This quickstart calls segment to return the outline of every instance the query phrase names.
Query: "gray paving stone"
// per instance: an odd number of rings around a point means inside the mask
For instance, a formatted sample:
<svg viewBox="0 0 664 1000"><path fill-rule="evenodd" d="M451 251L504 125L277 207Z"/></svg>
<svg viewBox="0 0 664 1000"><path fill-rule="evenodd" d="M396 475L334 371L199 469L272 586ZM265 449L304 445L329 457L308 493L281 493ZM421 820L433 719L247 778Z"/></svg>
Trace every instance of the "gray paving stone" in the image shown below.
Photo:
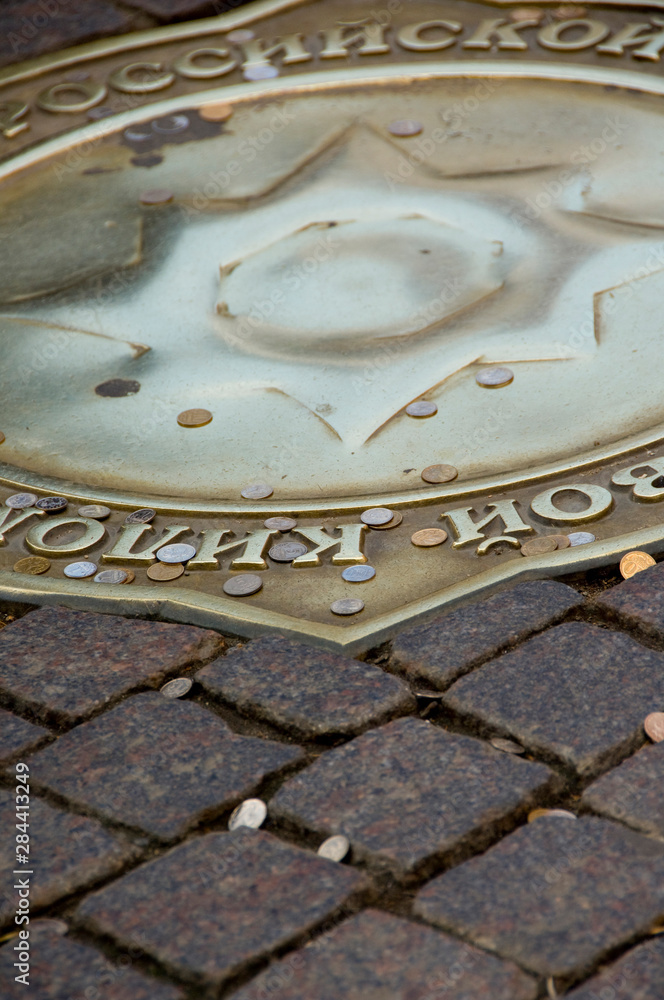
<svg viewBox="0 0 664 1000"><path fill-rule="evenodd" d="M639 626L647 633L658 639L664 639L664 561L656 565L611 588L598 596L595 601L600 607L619 617L624 623Z"/></svg>
<svg viewBox="0 0 664 1000"><path fill-rule="evenodd" d="M658 937L633 949L581 986L566 995L566 1000L660 1000L664 995L664 937Z"/></svg>
<svg viewBox="0 0 664 1000"><path fill-rule="evenodd" d="M496 824L532 804L537 797L557 786L559 779L543 766L500 753L480 741L449 733L420 719L401 719L364 735L321 756L314 764L286 782L270 804L271 815L326 835L338 832L349 837L355 858L372 858L400 875L421 871L424 864L444 855L453 856L469 838L485 837Z"/></svg>
<svg viewBox="0 0 664 1000"><path fill-rule="evenodd" d="M582 596L566 585L552 581L534 581L520 584L510 590L438 617L430 622L402 632L395 639L392 646L391 663L410 679L424 682L435 688L443 689L476 665L496 655L563 617L566 613L584 603Z"/></svg>
<svg viewBox="0 0 664 1000"><path fill-rule="evenodd" d="M27 752L42 741L46 737L50 735L49 730L33 724L7 711L0 709L0 763L10 760L23 752Z"/></svg>
<svg viewBox="0 0 664 1000"><path fill-rule="evenodd" d="M27 986L15 979L22 972L14 967L14 962L18 961L17 950L25 943L14 937L0 949L0 980L3 985L3 1000L17 1000L28 997L38 1000L182 1000L183 994L180 989L164 982L148 978L133 967L129 955L121 956L115 964L95 949L55 932L47 921L30 921L28 947L30 969Z"/></svg>
<svg viewBox="0 0 664 1000"><path fill-rule="evenodd" d="M511 834L485 853L436 878L419 892L415 905L416 914L435 925L467 939L540 974L564 977L587 970L614 948L647 931L664 912L664 845L606 820L591 818L542 817Z"/></svg>
<svg viewBox="0 0 664 1000"><path fill-rule="evenodd" d="M94 881L117 872L130 860L137 856L137 850L132 845L111 835L95 820L71 814L52 807L30 792L29 813L29 864L16 863L17 854L14 835L24 833L15 829L17 808L14 791L0 789L0 830L4 831L0 844L0 926L13 920L18 900L18 891L14 887L15 881L29 879L31 911L47 905ZM13 876L15 870L34 871L32 876Z"/></svg>
<svg viewBox="0 0 664 1000"><path fill-rule="evenodd" d="M649 745L589 786L581 797L583 805L598 813L623 822L648 834L664 837L664 743Z"/></svg>
<svg viewBox="0 0 664 1000"><path fill-rule="evenodd" d="M265 777L275 774L302 757L300 748L265 740L235 735L221 719L195 703L170 700L157 693L144 693L133 697L107 713L70 731L30 760L34 779L81 807L121 823L144 829L163 840L181 836L188 828L250 794Z"/></svg>
<svg viewBox="0 0 664 1000"><path fill-rule="evenodd" d="M231 1000L263 1000L267 997L278 996L280 1000L422 1000L442 1000L446 997L463 1000L533 1000L537 994L536 982L512 964L503 962L468 945L414 923L381 912L369 910L349 920L271 966L245 987L231 996Z"/></svg>
<svg viewBox="0 0 664 1000"><path fill-rule="evenodd" d="M188 626L128 619L117 616L80 612L55 607L42 608L32 612L0 631L0 688L16 700L19 705L28 707L47 721L51 718L63 723L73 723L140 684L157 685L169 674L189 664L207 661L223 649L224 641L216 632Z"/></svg>
<svg viewBox="0 0 664 1000"><path fill-rule="evenodd" d="M417 708L415 698L403 682L374 666L321 650L278 636L260 638L207 665L195 678L212 694L247 714L255 714L300 736L313 737L355 733Z"/></svg>
<svg viewBox="0 0 664 1000"><path fill-rule="evenodd" d="M451 708L515 739L531 749L576 769L581 775L591 775L616 763L644 742L643 721L647 714L664 704L664 654L645 648L626 635L577 622L556 626L456 682L443 698L444 703Z"/></svg>
<svg viewBox="0 0 664 1000"><path fill-rule="evenodd" d="M327 861L310 852L279 841L268 833L241 828L231 833L211 834L188 841L86 898L77 910L77 917L93 930L113 936L122 946L138 946L180 977L199 982L203 980L219 983L331 917L354 896L367 890L367 879L351 867Z"/></svg>

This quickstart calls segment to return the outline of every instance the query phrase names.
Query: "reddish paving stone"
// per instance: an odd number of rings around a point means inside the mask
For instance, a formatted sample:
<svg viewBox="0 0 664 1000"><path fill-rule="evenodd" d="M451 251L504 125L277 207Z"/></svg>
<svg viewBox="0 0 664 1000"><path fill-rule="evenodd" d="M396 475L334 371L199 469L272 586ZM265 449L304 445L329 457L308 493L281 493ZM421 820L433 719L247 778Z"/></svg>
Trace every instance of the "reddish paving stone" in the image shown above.
<svg viewBox="0 0 664 1000"><path fill-rule="evenodd" d="M231 833L211 834L188 841L86 898L77 910L77 917L93 930L113 937L123 946L138 946L178 976L195 981L208 980L219 983L330 918L354 896L367 890L367 880L352 868L325 860L312 853L282 842L264 832L242 828Z"/></svg>
<svg viewBox="0 0 664 1000"><path fill-rule="evenodd" d="M446 996L458 1000L532 1000L538 995L535 981L510 963L505 963L470 946L416 924L382 912L369 910L347 921L266 970L239 992L232 994L231 1000L260 1000L273 995L282 1000L391 1000L441 1000Z"/></svg>
<svg viewBox="0 0 664 1000"><path fill-rule="evenodd" d="M184 1000L180 989L163 982L148 978L131 967L129 956L122 956L116 964L109 961L95 949L59 934L45 921L31 921L29 942L30 964L28 987L14 978L21 973L14 967L18 938L13 938L0 949L0 980L3 984L3 1000L18 1000L27 996L40 1000Z"/></svg>
<svg viewBox="0 0 664 1000"><path fill-rule="evenodd" d="M403 631L392 644L391 664L412 680L423 681L436 688L443 689L469 670L523 640L533 633L555 623L571 610L584 603L583 597L567 585L551 581L537 581L520 584L508 591L438 617L428 623Z"/></svg>
<svg viewBox="0 0 664 1000"><path fill-rule="evenodd" d="M224 721L195 703L171 700L157 693L146 693L135 696L101 717L79 726L33 757L30 763L33 778L77 805L116 821L145 830L164 840L180 836L189 828L249 795L266 776L276 774L302 757L301 749L280 743L233 734Z"/></svg>
<svg viewBox="0 0 664 1000"><path fill-rule="evenodd" d="M544 976L567 976L587 970L609 951L644 933L664 914L664 845L605 820L590 818L543 817L511 834L485 853L438 877L419 892L415 905L416 915Z"/></svg>
<svg viewBox="0 0 664 1000"><path fill-rule="evenodd" d="M598 813L623 822L648 834L664 837L664 754L664 743L649 745L595 782L586 790L582 798L583 805Z"/></svg>
<svg viewBox="0 0 664 1000"><path fill-rule="evenodd" d="M207 690L247 714L255 713L268 721L306 738L337 734L353 734L416 708L415 698L405 684L374 666L321 650L278 636L271 636L256 640L205 667L195 677Z"/></svg>
<svg viewBox="0 0 664 1000"><path fill-rule="evenodd" d="M635 948L577 989L565 995L567 1000L661 1000L664 995L664 937L658 937Z"/></svg>
<svg viewBox="0 0 664 1000"><path fill-rule="evenodd" d="M19 896L13 884L22 877L11 874L18 869L35 872L29 879L31 910L45 906L96 880L116 872L137 855L136 848L111 835L96 821L59 810L30 794L29 813L29 864L18 864L14 834L23 832L15 829L17 807L13 788L12 791L0 790L0 830L5 831L0 846L0 869L2 880L0 888L0 925L13 919Z"/></svg>
<svg viewBox="0 0 664 1000"><path fill-rule="evenodd" d="M168 675L187 665L208 660L223 649L224 641L217 633L190 626L126 619L122 617L72 611L58 607L37 609L0 631L0 687L22 706L27 706L44 719L64 723L75 722L140 684L157 685Z"/></svg>
<svg viewBox="0 0 664 1000"><path fill-rule="evenodd" d="M271 815L325 834L342 833L350 840L355 858L373 858L400 875L422 870L424 864L444 855L452 856L470 839L483 838L508 817L526 809L539 796L557 786L559 779L543 766L500 753L478 740L452 734L419 719L400 719L323 755L306 770L287 781L270 804Z"/></svg>
<svg viewBox="0 0 664 1000"><path fill-rule="evenodd" d="M640 626L645 632L658 639L664 639L664 561L656 565L636 574L631 578L599 595L595 600L598 605L621 619L626 624Z"/></svg>
<svg viewBox="0 0 664 1000"><path fill-rule="evenodd" d="M576 622L558 626L529 640L520 647L456 682L442 699L447 706L517 740L529 748L574 768L582 775L590 775L617 763L627 754L634 751L644 740L643 721L646 715L664 704L664 654L647 649L627 636L593 626Z"/></svg>
<svg viewBox="0 0 664 1000"><path fill-rule="evenodd" d="M44 738L50 735L48 730L33 724L0 708L0 763L29 750L40 743Z"/></svg>
<svg viewBox="0 0 664 1000"><path fill-rule="evenodd" d="M130 31L134 22L132 16L116 7L114 3L103 0L85 4L83 11L81 5L67 0L4 0L0 6L0 66L27 59L106 36Z"/></svg>

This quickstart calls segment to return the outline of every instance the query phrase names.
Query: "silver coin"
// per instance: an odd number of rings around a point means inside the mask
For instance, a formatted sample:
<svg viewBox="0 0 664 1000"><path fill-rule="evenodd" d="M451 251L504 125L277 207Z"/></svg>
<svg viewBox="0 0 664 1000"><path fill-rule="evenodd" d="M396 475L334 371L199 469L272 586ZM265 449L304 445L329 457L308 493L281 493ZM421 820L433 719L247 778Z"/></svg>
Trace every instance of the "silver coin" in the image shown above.
<svg viewBox="0 0 664 1000"><path fill-rule="evenodd" d="M330 606L330 610L333 614L341 616L352 616L362 611L365 606L364 602L358 599L349 599L341 599L336 601Z"/></svg>
<svg viewBox="0 0 664 1000"><path fill-rule="evenodd" d="M290 541L279 543L270 548L268 555L273 561L283 563L288 563L304 555L308 552L308 548L304 544L297 542Z"/></svg>
<svg viewBox="0 0 664 1000"><path fill-rule="evenodd" d="M394 512L386 508L373 508L363 512L360 516L360 520L365 524L370 525L383 525L389 523L394 517Z"/></svg>
<svg viewBox="0 0 664 1000"><path fill-rule="evenodd" d="M156 511L149 508L144 508L131 512L125 519L125 524L146 524L151 522L156 515Z"/></svg>
<svg viewBox="0 0 664 1000"><path fill-rule="evenodd" d="M188 128L190 124L189 118L183 114L174 114L174 115L154 120L151 124L153 131L161 135L168 135L180 133Z"/></svg>
<svg viewBox="0 0 664 1000"><path fill-rule="evenodd" d="M265 820L267 815L267 806L261 799L247 799L240 804L233 812L229 820L228 829L232 831L240 827L248 827L254 829L260 828Z"/></svg>
<svg viewBox="0 0 664 1000"><path fill-rule="evenodd" d="M123 570L105 570L98 573L94 578L94 582L106 584L124 584L128 578L128 574Z"/></svg>
<svg viewBox="0 0 664 1000"><path fill-rule="evenodd" d="M261 590L263 583L261 577L251 574L243 574L229 579L223 584L223 591L229 596L243 597L244 596L250 596Z"/></svg>
<svg viewBox="0 0 664 1000"><path fill-rule="evenodd" d="M350 844L347 838L342 835L335 835L325 840L318 849L317 853L319 856L335 862L341 862L347 855L350 849Z"/></svg>
<svg viewBox="0 0 664 1000"><path fill-rule="evenodd" d="M131 142L145 142L153 139L154 137L152 132L148 130L145 126L141 127L133 127L127 128L124 132L124 137Z"/></svg>
<svg viewBox="0 0 664 1000"><path fill-rule="evenodd" d="M369 581L374 578L376 574L376 570L372 567L368 565L357 565L348 567L342 571L342 578L346 581L356 583Z"/></svg>
<svg viewBox="0 0 664 1000"><path fill-rule="evenodd" d="M167 698L175 699L183 697L191 690L193 683L190 678L179 677L170 681L161 687L160 693Z"/></svg>
<svg viewBox="0 0 664 1000"><path fill-rule="evenodd" d="M297 522L295 519L287 517L272 517L264 521L264 527L270 530L279 531L283 533L286 533L297 527Z"/></svg>
<svg viewBox="0 0 664 1000"><path fill-rule="evenodd" d="M63 571L65 576L71 578L85 578L94 575L97 571L97 565L91 562L85 561L71 563L66 566Z"/></svg>
<svg viewBox="0 0 664 1000"><path fill-rule="evenodd" d="M517 755L525 752L524 747L517 743L511 740L502 738L493 738L490 742L494 748L503 752Z"/></svg>
<svg viewBox="0 0 664 1000"><path fill-rule="evenodd" d="M68 505L68 501L63 497L46 497L39 499L35 505L36 507L49 513L57 513L65 510Z"/></svg>
<svg viewBox="0 0 664 1000"><path fill-rule="evenodd" d="M494 367L481 370L476 377L476 381L481 387L496 388L506 386L512 382L514 378L514 373L509 369L505 367Z"/></svg>
<svg viewBox="0 0 664 1000"><path fill-rule="evenodd" d="M5 501L6 506L13 509L25 509L33 506L37 503L38 499L36 495L29 493L20 493L8 497Z"/></svg>
<svg viewBox="0 0 664 1000"><path fill-rule="evenodd" d="M185 563L196 555L196 547L185 543L177 543L164 546L156 551L156 557L160 562L169 563Z"/></svg>
<svg viewBox="0 0 664 1000"><path fill-rule="evenodd" d="M273 492L273 488L266 484L252 484L242 489L241 496L246 499L255 500L265 499L271 496Z"/></svg>
<svg viewBox="0 0 664 1000"><path fill-rule="evenodd" d="M596 536L589 532L581 532L573 532L568 535L570 542L570 546L575 546L590 543L596 541Z"/></svg>
<svg viewBox="0 0 664 1000"><path fill-rule="evenodd" d="M394 121L388 126L388 130L392 135L400 137L409 137L419 135L423 130L423 124L415 120L406 119Z"/></svg>
<svg viewBox="0 0 664 1000"><path fill-rule="evenodd" d="M279 76L279 71L276 67L269 65L261 65L263 66L249 67L244 70L244 78L249 81L257 81L271 78L275 78Z"/></svg>
<svg viewBox="0 0 664 1000"><path fill-rule="evenodd" d="M438 413L438 408L436 404L432 402L424 400L420 400L412 403L405 410L406 414L412 417L423 418L433 416Z"/></svg>
<svg viewBox="0 0 664 1000"><path fill-rule="evenodd" d="M102 520L110 516L111 512L110 508L102 505L87 505L78 509L79 516L91 519Z"/></svg>
<svg viewBox="0 0 664 1000"><path fill-rule="evenodd" d="M255 37L255 33L249 29L235 29L228 33L226 37L229 42L236 44L241 44L253 40Z"/></svg>

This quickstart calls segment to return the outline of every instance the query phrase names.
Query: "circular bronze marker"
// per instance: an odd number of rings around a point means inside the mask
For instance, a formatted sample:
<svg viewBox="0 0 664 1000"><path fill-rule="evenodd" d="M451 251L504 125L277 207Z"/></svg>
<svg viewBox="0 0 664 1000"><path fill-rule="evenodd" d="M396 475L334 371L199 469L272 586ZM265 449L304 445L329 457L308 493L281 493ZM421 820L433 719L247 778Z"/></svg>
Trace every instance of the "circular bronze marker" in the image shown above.
<svg viewBox="0 0 664 1000"><path fill-rule="evenodd" d="M644 722L644 729L649 738L654 742L664 742L664 712L653 712L648 715Z"/></svg>
<svg viewBox="0 0 664 1000"><path fill-rule="evenodd" d="M556 551L558 547L556 540L551 536L543 536L531 539L521 544L521 554L524 556L536 556Z"/></svg>
<svg viewBox="0 0 664 1000"><path fill-rule="evenodd" d="M436 528L429 528L427 529L422 529L414 533L411 538L411 543L418 547L433 547L441 545L447 540L448 536L447 532L442 529Z"/></svg>
<svg viewBox="0 0 664 1000"><path fill-rule="evenodd" d="M411 137L416 136L422 133L424 127L422 123L418 121L409 119L392 121L388 127L388 131L394 136L399 137Z"/></svg>
<svg viewBox="0 0 664 1000"><path fill-rule="evenodd" d="M208 424L212 421L213 417L212 413L205 409L200 408L183 411L177 417L178 424L183 427L187 427L196 428L204 426Z"/></svg>
<svg viewBox="0 0 664 1000"><path fill-rule="evenodd" d="M14 571L25 574L32 575L40 575L46 572L50 569L51 564L49 560L43 557L35 556L31 556L22 558L15 563L13 567Z"/></svg>
<svg viewBox="0 0 664 1000"><path fill-rule="evenodd" d="M436 415L438 411L438 408L436 404L432 402L423 400L411 403L407 406L405 411L408 416L415 418L427 418Z"/></svg>
<svg viewBox="0 0 664 1000"><path fill-rule="evenodd" d="M458 470L450 465L441 464L430 466L424 469L421 474L422 481L432 484L441 484L453 481L458 475Z"/></svg>
<svg viewBox="0 0 664 1000"><path fill-rule="evenodd" d="M628 579L638 573L655 565L655 559L647 553L640 551L633 551L624 555L621 560L619 565L620 571L624 579Z"/></svg>
<svg viewBox="0 0 664 1000"><path fill-rule="evenodd" d="M253 595L262 589L263 581L259 576L251 574L244 574L228 579L223 586L224 593L230 596L241 597Z"/></svg>
<svg viewBox="0 0 664 1000"><path fill-rule="evenodd" d="M211 122L222 122L226 121L232 117L234 113L232 105L225 103L216 103L203 106L199 110L199 115L203 120Z"/></svg>
<svg viewBox="0 0 664 1000"><path fill-rule="evenodd" d="M184 565L180 564L169 564L159 562L150 566L147 571L148 578L154 581L163 582L173 581L183 575L184 571Z"/></svg>
<svg viewBox="0 0 664 1000"><path fill-rule="evenodd" d="M365 606L364 602L358 599L347 598L335 601L330 607L330 611L334 614L340 616L351 616L359 613L363 610Z"/></svg>
<svg viewBox="0 0 664 1000"><path fill-rule="evenodd" d="M154 189L143 192L139 198L142 205L159 205L171 203L175 197L173 192L168 189Z"/></svg>
<svg viewBox="0 0 664 1000"><path fill-rule="evenodd" d="M371 525L371 530L387 530L398 527L403 521L403 515L399 512L394 512L392 519L386 523L378 525Z"/></svg>
<svg viewBox="0 0 664 1000"><path fill-rule="evenodd" d="M126 516L124 523L127 524L147 524L151 522L156 515L156 511L150 508L144 508L132 512Z"/></svg>
<svg viewBox="0 0 664 1000"><path fill-rule="evenodd" d="M550 538L556 542L557 549L562 550L567 548L571 546L570 538L566 535L552 535L550 536L545 536Z"/></svg>
<svg viewBox="0 0 664 1000"><path fill-rule="evenodd" d="M287 533L297 527L297 522L295 519L287 517L274 517L264 520L264 527L270 530L279 531L283 533Z"/></svg>

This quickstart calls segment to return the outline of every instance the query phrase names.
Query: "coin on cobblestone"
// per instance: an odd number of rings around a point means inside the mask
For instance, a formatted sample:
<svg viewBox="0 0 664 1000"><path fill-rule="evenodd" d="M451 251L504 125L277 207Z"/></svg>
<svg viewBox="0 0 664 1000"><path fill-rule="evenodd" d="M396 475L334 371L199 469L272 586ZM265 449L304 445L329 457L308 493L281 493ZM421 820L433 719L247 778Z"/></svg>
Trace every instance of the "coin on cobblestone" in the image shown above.
<svg viewBox="0 0 664 1000"><path fill-rule="evenodd" d="M273 494L273 488L266 484L251 484L243 489L241 492L241 496L246 499L255 500L265 499L269 497Z"/></svg>
<svg viewBox="0 0 664 1000"><path fill-rule="evenodd" d="M154 581L163 582L173 581L183 575L185 569L183 564L168 564L159 562L150 566L147 571L148 578Z"/></svg>
<svg viewBox="0 0 664 1000"><path fill-rule="evenodd" d="M102 520L111 515L111 509L105 506L96 504L94 505L87 505L78 509L78 515L89 519Z"/></svg>
<svg viewBox="0 0 664 1000"><path fill-rule="evenodd" d="M422 123L418 121L409 119L403 119L394 121L388 125L388 131L393 135L397 137L409 137L416 136L422 133L423 129Z"/></svg>
<svg viewBox="0 0 664 1000"><path fill-rule="evenodd" d="M386 508L373 508L363 512L360 516L360 520L366 525L377 526L386 524L391 521L394 516L394 512Z"/></svg>
<svg viewBox="0 0 664 1000"><path fill-rule="evenodd" d="M253 595L262 589L263 583L261 577L253 574L243 574L229 579L223 584L224 593L230 596L241 597Z"/></svg>
<svg viewBox="0 0 664 1000"><path fill-rule="evenodd" d="M35 505L38 509L43 510L50 514L64 511L68 505L68 501L63 497L52 496L54 497L46 497L39 499Z"/></svg>
<svg viewBox="0 0 664 1000"><path fill-rule="evenodd" d="M203 120L211 122L224 122L231 118L234 112L233 106L227 103L217 103L202 106L199 111L199 115Z"/></svg>
<svg viewBox="0 0 664 1000"><path fill-rule="evenodd" d="M387 530L398 527L403 521L403 515L399 512L394 512L392 519L388 523L371 525L371 529L376 531L383 530Z"/></svg>
<svg viewBox="0 0 664 1000"><path fill-rule="evenodd" d="M529 813L527 818L529 823L534 821L542 817L559 817L577 820L577 816L573 813L567 810L546 808L536 808Z"/></svg>
<svg viewBox="0 0 664 1000"><path fill-rule="evenodd" d="M653 712L648 715L644 722L644 729L649 738L654 742L660 742L664 741L664 712Z"/></svg>
<svg viewBox="0 0 664 1000"><path fill-rule="evenodd" d="M34 556L29 556L21 559L16 562L13 567L14 571L30 575L40 575L46 572L50 569L51 565L50 561L44 557Z"/></svg>
<svg viewBox="0 0 664 1000"><path fill-rule="evenodd" d="M176 699L183 697L191 690L193 683L190 678L179 677L171 680L161 687L160 693L167 698Z"/></svg>
<svg viewBox="0 0 664 1000"><path fill-rule="evenodd" d="M309 549L304 544L297 542L290 541L278 543L271 547L268 554L273 561L281 563L289 563L307 553Z"/></svg>
<svg viewBox="0 0 664 1000"><path fill-rule="evenodd" d="M156 511L150 508L144 508L131 512L125 519L125 524L147 524L151 522L156 515Z"/></svg>
<svg viewBox="0 0 664 1000"><path fill-rule="evenodd" d="M334 862L341 862L347 855L350 849L350 844L347 838L342 835L334 835L325 840L318 849L317 854L321 857Z"/></svg>
<svg viewBox="0 0 664 1000"><path fill-rule="evenodd" d="M514 378L514 374L510 369L503 367L492 367L480 371L476 376L476 381L479 386L487 388L499 388L510 384Z"/></svg>
<svg viewBox="0 0 664 1000"><path fill-rule="evenodd" d="M624 579L628 579L636 574L653 566L656 564L654 558L647 553L640 551L632 551L624 555L621 560L619 565L620 571Z"/></svg>
<svg viewBox="0 0 664 1000"><path fill-rule="evenodd" d="M287 517L272 517L264 521L264 527L270 530L279 531L283 533L286 533L297 527L297 522L295 519Z"/></svg>
<svg viewBox="0 0 664 1000"><path fill-rule="evenodd" d="M580 532L573 532L568 534L568 538L572 547L593 542L596 541L596 536L589 532L578 531Z"/></svg>
<svg viewBox="0 0 664 1000"><path fill-rule="evenodd" d="M248 827L254 829L260 828L265 820L267 815L267 806L262 800L254 798L243 801L233 812L229 820L228 829L231 831L241 827Z"/></svg>
<svg viewBox="0 0 664 1000"><path fill-rule="evenodd" d="M357 565L348 567L342 571L342 577L345 581L355 583L366 582L374 578L376 574L376 570L372 567L368 565Z"/></svg>
<svg viewBox="0 0 664 1000"><path fill-rule="evenodd" d="M85 561L70 563L64 569L64 576L71 578L85 578L93 575L98 572L96 563Z"/></svg>
<svg viewBox="0 0 664 1000"><path fill-rule="evenodd" d="M124 570L105 570L98 573L94 578L94 582L104 584L122 584L126 582L127 574Z"/></svg>
<svg viewBox="0 0 664 1000"><path fill-rule="evenodd" d="M335 601L330 607L331 612L336 615L343 616L352 616L362 611L365 606L364 602L358 599L353 599L349 598Z"/></svg>
<svg viewBox="0 0 664 1000"><path fill-rule="evenodd" d="M433 416L437 414L438 408L436 404L432 402L424 400L420 400L412 403L407 406L405 411L408 416L416 418L424 418Z"/></svg>
<svg viewBox="0 0 664 1000"><path fill-rule="evenodd" d="M38 498L36 495L29 493L19 493L8 497L5 501L5 506L14 509L25 509L34 506L37 502Z"/></svg>
<svg viewBox="0 0 664 1000"><path fill-rule="evenodd" d="M447 532L442 529L436 528L429 528L427 529L422 529L414 533L411 537L412 544L418 547L433 547L441 545L447 540L448 536Z"/></svg>
<svg viewBox="0 0 664 1000"><path fill-rule="evenodd" d="M421 474L422 481L432 484L441 484L453 481L458 475L458 470L450 465L441 464L430 466L424 469Z"/></svg>
<svg viewBox="0 0 664 1000"><path fill-rule="evenodd" d="M211 412L205 409L199 408L184 411L179 414L177 418L177 422L181 427L198 428L207 425L213 420L213 416Z"/></svg>
<svg viewBox="0 0 664 1000"><path fill-rule="evenodd" d="M160 562L177 564L186 563L196 555L196 548L190 544L182 543L175 543L164 546L156 551L156 557Z"/></svg>
<svg viewBox="0 0 664 1000"><path fill-rule="evenodd" d="M525 752L524 747L512 740L500 738L493 738L490 742L494 748L503 752L517 755Z"/></svg>
<svg viewBox="0 0 664 1000"><path fill-rule="evenodd" d="M152 189L142 193L140 197L141 204L149 206L167 204L173 201L174 197L174 192L168 189Z"/></svg>
<svg viewBox="0 0 664 1000"><path fill-rule="evenodd" d="M557 543L551 536L541 536L529 540L521 544L521 554L524 556L536 556L552 552L557 550Z"/></svg>
<svg viewBox="0 0 664 1000"><path fill-rule="evenodd" d="M545 536L555 541L558 550L562 550L567 548L571 545L569 537L566 535L550 535L552 536Z"/></svg>

